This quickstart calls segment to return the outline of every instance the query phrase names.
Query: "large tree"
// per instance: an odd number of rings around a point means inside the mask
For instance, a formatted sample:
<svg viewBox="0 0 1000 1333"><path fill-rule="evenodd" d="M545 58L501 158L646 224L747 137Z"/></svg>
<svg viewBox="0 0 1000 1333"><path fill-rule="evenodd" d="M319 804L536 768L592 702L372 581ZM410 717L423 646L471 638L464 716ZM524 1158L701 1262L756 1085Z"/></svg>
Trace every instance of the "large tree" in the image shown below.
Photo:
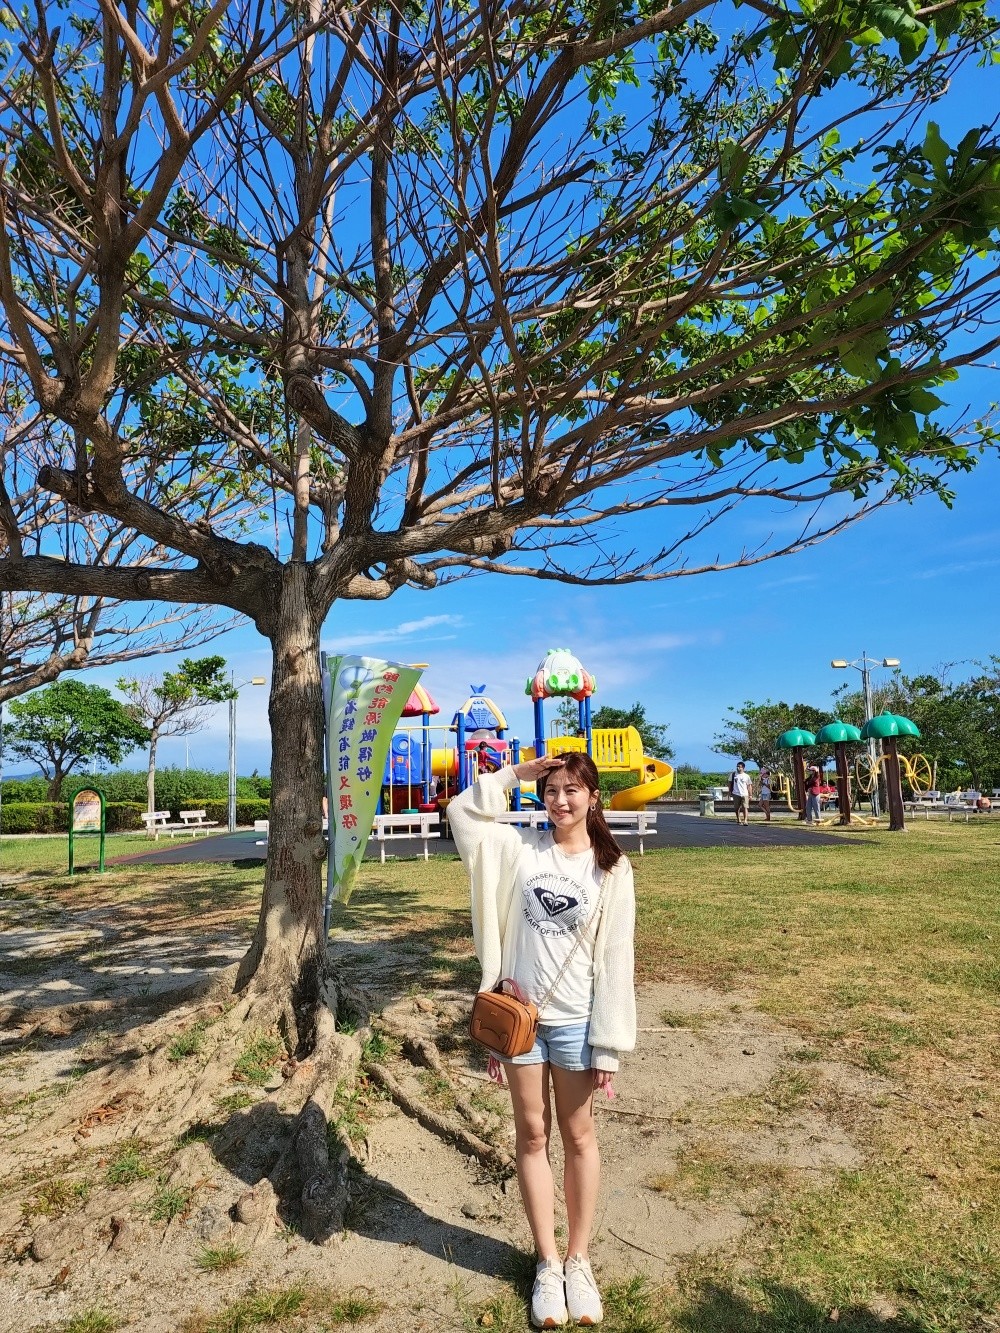
<svg viewBox="0 0 1000 1333"><path fill-rule="evenodd" d="M205 722L204 709L210 705L228 701L236 696L236 691L225 675L226 659L214 654L206 658L182 660L176 671L166 672L159 677L121 678L117 687L128 699L133 713L148 729L147 808L150 813L156 809L155 791L156 753L159 740L164 736L189 735L201 729Z"/></svg>
<svg viewBox="0 0 1000 1333"><path fill-rule="evenodd" d="M5 745L14 754L38 764L49 783L48 800L58 801L63 778L81 763L120 764L125 755L148 740L148 732L132 711L103 687L86 684L73 679L63 679L10 704L12 723L6 731Z"/></svg>
<svg viewBox="0 0 1000 1333"><path fill-rule="evenodd" d="M929 116L994 44L982 0L870 5L754 0L714 31L709 0L453 5L260 5L254 0L144 7L140 0L36 1L0 15L12 48L0 82L0 121L6 152L0 195L0 349L25 401L52 425L36 485L63 503L64 522L102 514L146 543L145 569L123 569L25 550L3 491L0 589L229 608L249 618L271 644L272 797L269 854L259 925L235 984L281 1008L287 1041L307 1051L329 1030L322 911L320 628L338 599L379 599L483 569L576 584L659 578L755 562L809 545L891 502L948 489L949 473L970 467L984 432L939 416L938 387L998 344L988 313L997 296L1000 151L986 128L947 143ZM803 515L795 533L723 550L728 512L751 504ZM210 511L218 494L268 497L250 531Z"/></svg>
<svg viewBox="0 0 1000 1333"><path fill-rule="evenodd" d="M717 753L737 758L752 759L759 768L779 769L785 754L777 746L778 739L787 729L800 728L815 732L832 719L832 714L808 704L767 701L757 703L747 700L739 708L729 707L722 731L716 734L712 748Z"/></svg>

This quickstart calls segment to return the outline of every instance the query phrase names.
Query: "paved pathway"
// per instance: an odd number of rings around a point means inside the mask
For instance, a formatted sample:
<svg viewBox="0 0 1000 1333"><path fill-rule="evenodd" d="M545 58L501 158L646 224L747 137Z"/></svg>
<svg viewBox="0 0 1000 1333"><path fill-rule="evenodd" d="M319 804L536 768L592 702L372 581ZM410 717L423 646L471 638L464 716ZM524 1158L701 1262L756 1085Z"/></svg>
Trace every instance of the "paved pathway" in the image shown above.
<svg viewBox="0 0 1000 1333"><path fill-rule="evenodd" d="M753 821L746 827L738 825L733 817L702 817L692 812L659 810L656 835L647 837L646 847L793 846L824 844L844 844L844 834L835 835L787 821ZM265 860L266 848L259 834L246 831L203 837L191 842L109 859L109 864L131 863L178 864L203 861ZM393 839L391 856L402 857L422 856L422 839ZM455 845L443 837L431 844L431 852L452 853ZM365 859L379 859L379 845L370 841ZM627 835L621 840L627 851L633 840Z"/></svg>

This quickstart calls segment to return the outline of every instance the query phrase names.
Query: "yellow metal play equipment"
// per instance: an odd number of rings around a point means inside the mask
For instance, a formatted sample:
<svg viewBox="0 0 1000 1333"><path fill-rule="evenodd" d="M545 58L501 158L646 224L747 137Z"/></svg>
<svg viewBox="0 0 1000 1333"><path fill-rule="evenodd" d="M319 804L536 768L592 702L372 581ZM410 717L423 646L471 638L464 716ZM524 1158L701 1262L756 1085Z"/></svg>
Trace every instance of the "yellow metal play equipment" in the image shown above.
<svg viewBox="0 0 1000 1333"><path fill-rule="evenodd" d="M639 784L614 794L609 807L616 810L636 810L665 795L673 785L674 771L671 765L643 753L642 740L637 728L630 726L626 728L596 728L592 730L592 757L599 772L635 772L639 778ZM586 752L586 739L581 736L563 736L551 736L546 743L546 754L553 755L575 752Z"/></svg>
<svg viewBox="0 0 1000 1333"><path fill-rule="evenodd" d="M920 753L909 756L899 753L898 757L902 778L909 786L913 795L918 797L932 789L933 781L931 765L926 756ZM886 756L881 754L873 764L870 755L865 752L855 760L855 778L859 789L867 795L874 791L880 768L885 764Z"/></svg>

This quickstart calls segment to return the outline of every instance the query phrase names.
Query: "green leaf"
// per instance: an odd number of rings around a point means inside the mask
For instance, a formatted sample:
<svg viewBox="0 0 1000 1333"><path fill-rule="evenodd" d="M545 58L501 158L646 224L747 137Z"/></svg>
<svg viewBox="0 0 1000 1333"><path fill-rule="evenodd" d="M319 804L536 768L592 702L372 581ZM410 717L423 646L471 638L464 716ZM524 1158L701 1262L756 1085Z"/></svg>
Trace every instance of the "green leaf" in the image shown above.
<svg viewBox="0 0 1000 1333"><path fill-rule="evenodd" d="M911 390L908 396L908 401L912 410L925 415L933 412L945 405L944 400L929 390L918 387Z"/></svg>

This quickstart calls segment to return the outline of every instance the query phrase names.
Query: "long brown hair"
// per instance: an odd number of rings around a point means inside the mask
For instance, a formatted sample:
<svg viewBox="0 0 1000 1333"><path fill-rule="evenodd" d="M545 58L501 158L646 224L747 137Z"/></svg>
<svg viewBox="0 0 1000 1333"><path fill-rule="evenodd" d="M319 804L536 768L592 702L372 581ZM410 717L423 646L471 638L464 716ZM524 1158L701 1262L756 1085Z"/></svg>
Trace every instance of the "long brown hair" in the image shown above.
<svg viewBox="0 0 1000 1333"><path fill-rule="evenodd" d="M562 770L571 778L587 788L597 798L596 805L587 814L587 829L594 852L595 860L600 870L607 872L615 866L624 853L614 838L604 816L600 795L599 773L591 757L583 752L570 752L564 756ZM540 778L537 784L539 798L544 800L546 779L560 769L554 769Z"/></svg>

